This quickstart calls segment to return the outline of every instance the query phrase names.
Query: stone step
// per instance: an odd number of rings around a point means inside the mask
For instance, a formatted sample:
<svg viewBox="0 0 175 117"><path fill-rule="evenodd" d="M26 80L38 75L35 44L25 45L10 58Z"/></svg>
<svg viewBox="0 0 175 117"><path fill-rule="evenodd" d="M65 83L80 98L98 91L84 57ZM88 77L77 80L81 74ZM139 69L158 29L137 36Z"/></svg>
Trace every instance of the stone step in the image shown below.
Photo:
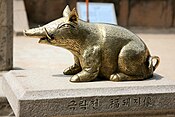
<svg viewBox="0 0 175 117"><path fill-rule="evenodd" d="M99 81L79 83L72 83L68 81L71 76L65 76L60 72L56 70L40 70L34 70L15 70L11 71L4 75L3 80L3 89L4 93L8 100L16 116L17 117L40 117L63 116L90 116L95 117L99 116L103 117L114 116L145 116L149 117L168 116L175 116L175 81L164 77L154 73L154 77L148 80L141 81L119 82L103 81Z"/></svg>

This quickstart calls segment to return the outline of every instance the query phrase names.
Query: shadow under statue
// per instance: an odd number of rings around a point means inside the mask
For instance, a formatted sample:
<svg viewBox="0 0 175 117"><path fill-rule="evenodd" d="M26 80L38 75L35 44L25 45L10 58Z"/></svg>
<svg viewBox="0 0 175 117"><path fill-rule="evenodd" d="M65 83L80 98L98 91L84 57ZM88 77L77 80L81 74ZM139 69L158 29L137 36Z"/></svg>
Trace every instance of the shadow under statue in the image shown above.
<svg viewBox="0 0 175 117"><path fill-rule="evenodd" d="M62 47L70 51L74 56L75 64L69 67L62 72L66 75L73 75L70 80L72 82L80 82L93 81L97 78L104 78L112 81L141 80L151 78L155 69L156 69L160 61L159 57L155 56L151 56L147 47L144 43L140 38L130 31L124 28L117 25L98 23L89 23L78 19L78 15L75 9L71 11L67 5L63 12L63 17L49 23L41 27L31 29L27 30L24 30L24 35L32 37L40 38L39 43L49 44L52 45Z"/></svg>

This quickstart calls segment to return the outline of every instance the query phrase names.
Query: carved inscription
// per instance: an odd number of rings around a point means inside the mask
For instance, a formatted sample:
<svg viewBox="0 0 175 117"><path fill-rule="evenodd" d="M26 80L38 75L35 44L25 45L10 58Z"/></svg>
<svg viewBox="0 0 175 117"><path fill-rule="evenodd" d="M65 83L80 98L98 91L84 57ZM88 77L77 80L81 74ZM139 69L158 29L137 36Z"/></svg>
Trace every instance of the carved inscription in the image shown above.
<svg viewBox="0 0 175 117"><path fill-rule="evenodd" d="M73 99L69 101L67 107L68 109L73 111L80 110L99 110L103 109L112 110L119 110L130 109L148 108L152 108L155 104L155 99L153 97L149 96L143 96L139 97L135 96L117 97L118 96L114 97L109 97L104 99L104 98L89 99L83 98L79 100Z"/></svg>
<svg viewBox="0 0 175 117"><path fill-rule="evenodd" d="M151 107L153 106L155 102L152 97L148 97L150 96L146 97L131 97L123 98L119 97L115 98L112 98L108 101L110 102L108 107L110 108L108 109L117 109L129 107L137 107L141 106L147 108L147 107Z"/></svg>
<svg viewBox="0 0 175 117"><path fill-rule="evenodd" d="M80 110L94 109L95 110L99 108L99 102L100 104L99 99L92 99L90 100L82 99L78 101L72 100L69 102L67 108L68 106L68 109L73 110L82 109Z"/></svg>

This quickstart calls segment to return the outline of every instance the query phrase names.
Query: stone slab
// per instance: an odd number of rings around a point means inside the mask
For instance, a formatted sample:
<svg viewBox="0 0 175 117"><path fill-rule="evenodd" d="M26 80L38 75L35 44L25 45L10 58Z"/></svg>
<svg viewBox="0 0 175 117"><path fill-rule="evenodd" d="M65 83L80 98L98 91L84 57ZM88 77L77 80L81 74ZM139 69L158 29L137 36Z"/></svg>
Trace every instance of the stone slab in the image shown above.
<svg viewBox="0 0 175 117"><path fill-rule="evenodd" d="M153 78L148 80L142 81L118 82L105 81L101 81L78 83L73 83L69 82L70 76L66 76L62 74L62 72L55 70L40 70L34 69L36 70L15 70L11 71L4 75L3 80L3 90L16 116L17 117L38 117L65 116L92 116L94 117L99 116L104 117L113 116L140 115L144 116L149 115L170 115L175 116L175 83L174 81L156 74L155 74Z"/></svg>

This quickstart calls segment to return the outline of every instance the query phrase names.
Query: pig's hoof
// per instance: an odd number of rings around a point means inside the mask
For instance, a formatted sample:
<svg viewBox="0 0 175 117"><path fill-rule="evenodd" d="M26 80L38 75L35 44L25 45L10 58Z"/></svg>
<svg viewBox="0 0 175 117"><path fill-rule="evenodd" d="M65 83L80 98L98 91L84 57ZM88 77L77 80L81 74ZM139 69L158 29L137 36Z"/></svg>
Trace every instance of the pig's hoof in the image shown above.
<svg viewBox="0 0 175 117"><path fill-rule="evenodd" d="M113 74L110 76L110 80L113 81L117 82L120 81L120 77L119 74Z"/></svg>
<svg viewBox="0 0 175 117"><path fill-rule="evenodd" d="M74 75L81 71L81 67L80 67L76 65L73 65L64 70L63 74L68 75Z"/></svg>
<svg viewBox="0 0 175 117"><path fill-rule="evenodd" d="M80 79L78 75L74 75L70 80L72 82L80 82Z"/></svg>
<svg viewBox="0 0 175 117"><path fill-rule="evenodd" d="M73 75L73 70L69 67L70 68L66 68L63 72L64 75Z"/></svg>

